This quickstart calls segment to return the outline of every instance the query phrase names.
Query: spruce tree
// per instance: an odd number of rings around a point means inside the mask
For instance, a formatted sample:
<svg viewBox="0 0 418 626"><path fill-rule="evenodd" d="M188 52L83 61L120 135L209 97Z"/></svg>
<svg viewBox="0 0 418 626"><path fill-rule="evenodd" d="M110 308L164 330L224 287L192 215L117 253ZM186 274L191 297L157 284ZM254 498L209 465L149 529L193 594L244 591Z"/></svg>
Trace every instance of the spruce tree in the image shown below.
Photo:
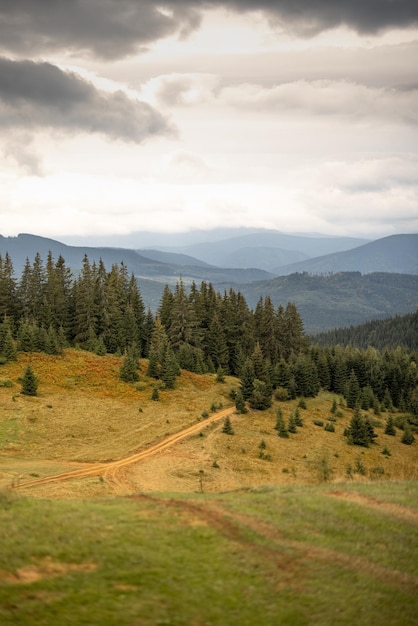
<svg viewBox="0 0 418 626"><path fill-rule="evenodd" d="M239 389L236 394L235 399L235 406L238 413L243 414L247 413L248 411L246 407L244 398L241 390Z"/></svg>
<svg viewBox="0 0 418 626"><path fill-rule="evenodd" d="M28 365L21 380L22 387L21 394L31 396L37 396L37 391L38 385L37 378L32 369L30 365Z"/></svg>
<svg viewBox="0 0 418 626"><path fill-rule="evenodd" d="M231 423L229 416L228 415L225 419L222 430L222 433L230 435L234 435L234 430Z"/></svg>
<svg viewBox="0 0 418 626"><path fill-rule="evenodd" d="M132 350L128 350L125 354L119 371L119 378L123 381L129 383L137 382L139 380L138 367L138 361L132 352Z"/></svg>
<svg viewBox="0 0 418 626"><path fill-rule="evenodd" d="M390 414L387 419L385 428L384 432L386 435L395 436L396 434L396 430L394 420L392 415Z"/></svg>
<svg viewBox="0 0 418 626"><path fill-rule="evenodd" d="M279 408L277 411L276 418L276 423L275 428L278 432L278 436L282 438L289 438L289 436L284 420L282 412L283 411Z"/></svg>
<svg viewBox="0 0 418 626"><path fill-rule="evenodd" d="M350 376L348 383L346 395L347 407L353 409L359 404L360 398L360 387L356 376L354 370L352 370Z"/></svg>
<svg viewBox="0 0 418 626"><path fill-rule="evenodd" d="M350 444L358 445L368 447L371 441L370 436L369 430L364 418L361 414L360 410L357 408L354 413L351 419L349 428L345 429L344 434L347 438Z"/></svg>
<svg viewBox="0 0 418 626"><path fill-rule="evenodd" d="M265 382L260 380L256 378L253 383L253 388L252 393L248 400L251 408L253 409L264 410L271 406L271 389Z"/></svg>

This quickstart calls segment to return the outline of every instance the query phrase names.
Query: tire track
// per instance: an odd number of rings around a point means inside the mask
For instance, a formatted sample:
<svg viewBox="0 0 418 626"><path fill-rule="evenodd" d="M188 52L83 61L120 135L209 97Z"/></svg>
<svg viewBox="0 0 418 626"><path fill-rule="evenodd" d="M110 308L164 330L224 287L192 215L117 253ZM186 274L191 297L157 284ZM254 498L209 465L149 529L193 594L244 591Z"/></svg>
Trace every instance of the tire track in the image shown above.
<svg viewBox="0 0 418 626"><path fill-rule="evenodd" d="M55 482L62 482L68 480L90 477L109 476L111 482L118 487L122 487L122 483L118 481L117 474L121 469L144 460L158 453L163 451L188 437L201 431L206 425L214 423L230 415L235 412L235 405L214 413L203 421L200 421L142 450L119 460L115 461L90 464L88 467L82 468L23 482L13 487L15 490L30 488Z"/></svg>

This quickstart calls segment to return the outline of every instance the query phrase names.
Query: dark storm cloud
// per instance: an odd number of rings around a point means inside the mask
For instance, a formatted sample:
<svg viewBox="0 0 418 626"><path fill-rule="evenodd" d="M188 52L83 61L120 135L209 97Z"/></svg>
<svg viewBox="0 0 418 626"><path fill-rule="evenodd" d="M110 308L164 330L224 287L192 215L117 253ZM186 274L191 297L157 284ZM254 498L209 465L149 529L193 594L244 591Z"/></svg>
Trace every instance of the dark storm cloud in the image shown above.
<svg viewBox="0 0 418 626"><path fill-rule="evenodd" d="M0 127L14 129L54 128L68 131L101 133L111 138L118 138L128 141L140 142L149 136L157 134L168 134L172 132L167 122L155 109L143 102L131 100L122 92L110 93L96 89L93 85L73 73L68 73L49 63L37 63L29 61L16 61L0 58Z"/></svg>
<svg viewBox="0 0 418 626"><path fill-rule="evenodd" d="M184 35L199 25L200 19L192 4L174 2L172 9L165 10L160 9L158 4L149 0L0 0L0 45L3 49L30 56L34 54L63 49L96 55L102 58L120 58L139 50L151 42L174 33ZM171 5L163 2L162 5Z"/></svg>
<svg viewBox="0 0 418 626"><path fill-rule="evenodd" d="M362 33L371 33L392 27L405 27L418 24L418 4L416 0L242 0L167 0L160 3L148 0L0 0L0 45L5 50L29 56L54 50L65 49L112 59L120 58L136 52L151 42L173 34L184 35L199 26L202 11L214 7L226 8L237 12L260 11L265 13L269 18L302 35L308 36L339 25L344 24ZM214 35L214 47L216 47L216 35Z"/></svg>
<svg viewBox="0 0 418 626"><path fill-rule="evenodd" d="M344 24L361 33L372 33L392 27L405 27L418 24L418 3L414 0L252 0L228 0L222 3L212 2L238 11L264 11L285 25L292 27L301 34L310 35Z"/></svg>

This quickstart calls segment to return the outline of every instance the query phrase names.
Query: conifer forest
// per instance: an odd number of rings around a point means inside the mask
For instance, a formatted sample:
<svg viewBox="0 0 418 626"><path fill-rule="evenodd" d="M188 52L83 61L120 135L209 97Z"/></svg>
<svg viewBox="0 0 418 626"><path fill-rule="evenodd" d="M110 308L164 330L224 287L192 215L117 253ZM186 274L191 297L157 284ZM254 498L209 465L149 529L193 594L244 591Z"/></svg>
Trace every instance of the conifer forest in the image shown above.
<svg viewBox="0 0 418 626"><path fill-rule="evenodd" d="M398 346L392 349L361 348L343 344L321 345L305 335L302 318L293 303L274 307L269 297L260 298L254 310L250 309L241 293L232 289L219 294L210 283L185 285L180 279L173 290L166 285L157 311L146 310L135 276L129 274L123 263L107 269L102 262L91 264L86 254L80 273L74 275L61 256L55 261L50 253L45 263L38 253L32 262L28 259L19 279L15 277L11 258L6 254L0 261L0 358L3 363L16 358L18 351L59 354L67 347L77 347L102 355L109 353L123 356L120 377L128 382L138 381L138 358L148 359L147 375L156 379L167 389L173 388L180 369L201 373L215 373L219 376L232 375L239 378L241 384L238 402L247 401L252 408L263 410L271 405L272 396L282 399L315 396L321 388L342 395L348 407L375 410L397 408L410 413L410 425L415 431L418 423L417 351Z"/></svg>

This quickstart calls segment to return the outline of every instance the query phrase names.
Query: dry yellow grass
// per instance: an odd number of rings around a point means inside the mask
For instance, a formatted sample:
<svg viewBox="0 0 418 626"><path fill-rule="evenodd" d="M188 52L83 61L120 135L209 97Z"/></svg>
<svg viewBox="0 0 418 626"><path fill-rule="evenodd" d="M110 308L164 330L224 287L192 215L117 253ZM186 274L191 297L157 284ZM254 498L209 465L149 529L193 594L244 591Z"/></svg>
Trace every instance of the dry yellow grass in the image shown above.
<svg viewBox="0 0 418 626"><path fill-rule="evenodd" d="M40 354L21 354L18 361L1 366L0 378L13 380L13 387L0 387L0 482L10 482L62 472L86 463L122 458L200 420L202 428L200 433L149 459L121 471L116 486L93 478L39 487L36 495L74 497L110 494L113 488L120 492L151 491L220 491L265 485L315 484L326 479L336 482L348 480L347 470L362 466L367 474L353 473L354 480L387 479L410 479L418 477L417 444L406 446L401 443L399 431L396 437L384 435L385 414L379 417L381 426L376 425L377 443L368 449L348 445L342 434L353 412L341 408L343 416L335 418L335 433L327 432L312 421L320 418L326 423L334 396L325 393L307 401L307 408L300 411L305 425L287 439L279 438L275 429L277 407L281 406L285 421L298 402L276 403L267 411L232 416L235 436L222 434L222 423L206 425L201 412L210 410L211 404L230 406L229 391L239 383L231 377L223 384L217 383L213 375L198 376L184 371L174 391L160 391L160 401L150 400L154 382L145 377L146 362L141 362L141 381L138 386L124 383L117 378L121 359L114 356L99 357L82 351L68 350L62 358ZM33 398L21 395L19 380L29 362L39 379L39 396ZM390 458L381 453L386 446L391 452ZM259 448L262 439L267 447Z"/></svg>

